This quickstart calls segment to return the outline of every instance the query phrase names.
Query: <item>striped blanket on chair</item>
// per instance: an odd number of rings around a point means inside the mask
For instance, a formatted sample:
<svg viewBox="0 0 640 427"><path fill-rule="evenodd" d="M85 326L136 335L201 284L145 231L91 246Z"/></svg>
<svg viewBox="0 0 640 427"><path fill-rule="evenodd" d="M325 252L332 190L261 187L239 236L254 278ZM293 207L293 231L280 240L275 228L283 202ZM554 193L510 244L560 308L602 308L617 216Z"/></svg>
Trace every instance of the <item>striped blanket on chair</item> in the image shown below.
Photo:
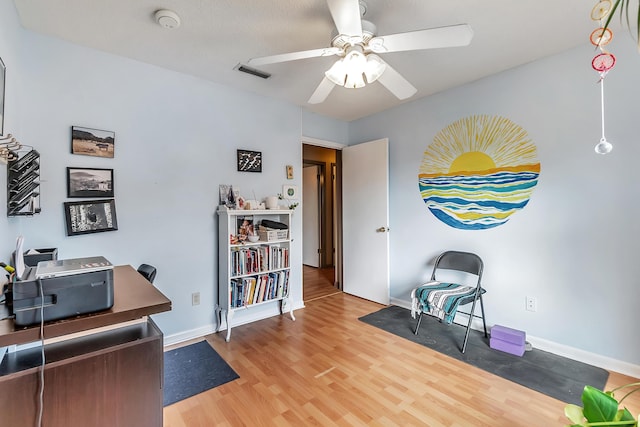
<svg viewBox="0 0 640 427"><path fill-rule="evenodd" d="M412 290L411 294L412 302L412 317L415 319L416 314L423 312L432 315L449 324L453 322L458 306L473 302L474 295L476 291L476 287L464 286L452 283L443 283L436 281L432 281ZM484 288L480 292L485 293Z"/></svg>

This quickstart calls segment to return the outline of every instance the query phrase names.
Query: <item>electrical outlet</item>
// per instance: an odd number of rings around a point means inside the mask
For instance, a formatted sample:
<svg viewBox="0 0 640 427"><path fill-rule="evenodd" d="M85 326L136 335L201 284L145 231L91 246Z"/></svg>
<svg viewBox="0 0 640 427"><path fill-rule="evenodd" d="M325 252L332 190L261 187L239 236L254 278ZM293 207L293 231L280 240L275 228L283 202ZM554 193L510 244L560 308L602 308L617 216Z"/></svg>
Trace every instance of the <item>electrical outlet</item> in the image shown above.
<svg viewBox="0 0 640 427"><path fill-rule="evenodd" d="M527 296L526 299L526 309L527 311L536 312L537 310L537 299L534 297Z"/></svg>
<svg viewBox="0 0 640 427"><path fill-rule="evenodd" d="M194 292L196 293L192 293L192 306L195 306L200 304L200 293L198 292Z"/></svg>

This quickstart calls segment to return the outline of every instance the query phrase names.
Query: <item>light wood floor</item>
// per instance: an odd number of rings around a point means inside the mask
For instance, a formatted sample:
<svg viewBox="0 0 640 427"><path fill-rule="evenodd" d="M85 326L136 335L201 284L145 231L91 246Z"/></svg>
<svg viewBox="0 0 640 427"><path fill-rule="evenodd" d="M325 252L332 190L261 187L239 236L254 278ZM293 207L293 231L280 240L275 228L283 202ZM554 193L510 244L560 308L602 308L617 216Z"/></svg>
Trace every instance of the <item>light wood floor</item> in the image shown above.
<svg viewBox="0 0 640 427"><path fill-rule="evenodd" d="M164 427L235 426L431 426L471 427L484 426L535 427L562 426L569 423L563 414L564 403L358 321L361 316L380 309L381 305L339 292L313 299L305 299L305 308L295 312L296 322L288 316L278 316L234 328L229 344L224 341L225 332L204 337L239 375L239 379L164 408ZM612 373L607 388L632 382L632 378ZM635 414L640 413L640 392L625 404Z"/></svg>
<svg viewBox="0 0 640 427"><path fill-rule="evenodd" d="M315 268L304 265L303 268L303 299L305 303L340 292L337 288L333 286L334 278L334 268L322 268L324 269Z"/></svg>

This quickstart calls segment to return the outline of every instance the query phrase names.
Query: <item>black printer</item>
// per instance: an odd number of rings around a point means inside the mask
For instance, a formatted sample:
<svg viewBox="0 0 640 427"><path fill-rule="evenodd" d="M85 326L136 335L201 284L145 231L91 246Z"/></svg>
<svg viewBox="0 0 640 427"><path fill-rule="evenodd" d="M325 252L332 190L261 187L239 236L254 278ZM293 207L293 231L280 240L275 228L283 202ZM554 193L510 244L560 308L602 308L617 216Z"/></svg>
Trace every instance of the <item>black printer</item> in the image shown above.
<svg viewBox="0 0 640 427"><path fill-rule="evenodd" d="M44 321L56 320L104 310L111 308L114 302L113 273L113 268L106 268L96 271L82 272L56 277L36 278L36 267L26 267L22 280L18 280L11 284L8 291L6 301L10 313L15 316L14 322L16 326L27 326L40 323L42 317ZM43 303L40 287L45 298Z"/></svg>

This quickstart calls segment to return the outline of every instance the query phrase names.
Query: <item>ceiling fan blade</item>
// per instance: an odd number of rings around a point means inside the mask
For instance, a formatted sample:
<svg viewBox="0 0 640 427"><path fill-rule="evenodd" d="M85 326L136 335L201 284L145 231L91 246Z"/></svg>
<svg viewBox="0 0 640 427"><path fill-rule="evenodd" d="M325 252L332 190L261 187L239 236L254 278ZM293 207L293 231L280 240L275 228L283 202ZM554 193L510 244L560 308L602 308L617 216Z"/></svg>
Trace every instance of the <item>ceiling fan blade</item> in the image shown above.
<svg viewBox="0 0 640 427"><path fill-rule="evenodd" d="M250 59L246 64L256 66L291 61L310 58L334 55L341 52L341 49L333 47L325 48L281 54Z"/></svg>
<svg viewBox="0 0 640 427"><path fill-rule="evenodd" d="M327 0L329 9L339 34L350 36L362 37L362 29L360 5L358 0Z"/></svg>
<svg viewBox="0 0 640 427"><path fill-rule="evenodd" d="M335 86L333 82L326 77L325 76L319 85L309 99L308 103L312 104L316 104L321 103L326 99Z"/></svg>
<svg viewBox="0 0 640 427"><path fill-rule="evenodd" d="M386 67L384 71L377 80L399 99L402 100L406 99L414 95L418 90L386 62Z"/></svg>
<svg viewBox="0 0 640 427"><path fill-rule="evenodd" d="M369 46L375 53L395 52L404 51L463 46L469 45L473 37L473 29L467 24L459 24L455 25L428 29L376 37L369 41Z"/></svg>

